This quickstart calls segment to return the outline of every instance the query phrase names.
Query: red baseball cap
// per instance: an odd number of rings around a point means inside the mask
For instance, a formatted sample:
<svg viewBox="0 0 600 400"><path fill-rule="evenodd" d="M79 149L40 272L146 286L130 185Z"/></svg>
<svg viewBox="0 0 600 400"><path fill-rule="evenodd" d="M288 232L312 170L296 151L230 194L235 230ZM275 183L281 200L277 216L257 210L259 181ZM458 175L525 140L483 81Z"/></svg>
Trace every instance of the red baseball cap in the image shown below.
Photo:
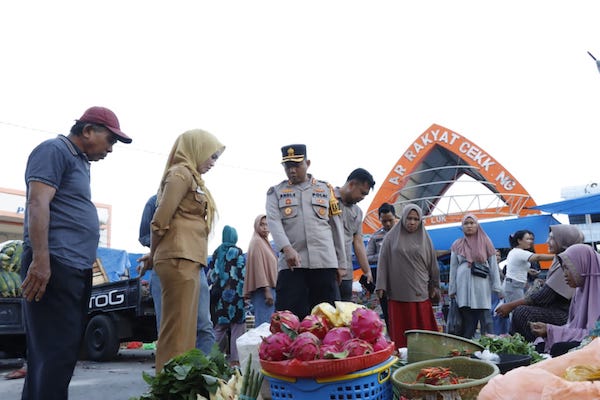
<svg viewBox="0 0 600 400"><path fill-rule="evenodd" d="M114 134L118 140L124 143L131 143L132 139L120 130L120 125L117 116L110 109L103 107L95 106L87 109L84 113L77 121L93 123L104 126Z"/></svg>

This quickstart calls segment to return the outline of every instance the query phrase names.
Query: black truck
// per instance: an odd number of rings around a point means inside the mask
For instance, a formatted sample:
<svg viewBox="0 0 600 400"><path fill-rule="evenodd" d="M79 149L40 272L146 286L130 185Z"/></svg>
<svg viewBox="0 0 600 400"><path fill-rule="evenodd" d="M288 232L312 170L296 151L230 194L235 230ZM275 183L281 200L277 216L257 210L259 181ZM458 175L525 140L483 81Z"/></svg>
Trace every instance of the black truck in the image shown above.
<svg viewBox="0 0 600 400"><path fill-rule="evenodd" d="M138 341L146 343L156 340L157 336L155 315L153 301L148 289L141 284L140 277L124 280L105 283L93 286L89 306L89 319L86 327L81 350L81 358L99 361L109 360L115 357L119 350L121 342ZM13 297L0 297L0 357L7 358L24 357L26 348L23 303L24 299Z"/></svg>

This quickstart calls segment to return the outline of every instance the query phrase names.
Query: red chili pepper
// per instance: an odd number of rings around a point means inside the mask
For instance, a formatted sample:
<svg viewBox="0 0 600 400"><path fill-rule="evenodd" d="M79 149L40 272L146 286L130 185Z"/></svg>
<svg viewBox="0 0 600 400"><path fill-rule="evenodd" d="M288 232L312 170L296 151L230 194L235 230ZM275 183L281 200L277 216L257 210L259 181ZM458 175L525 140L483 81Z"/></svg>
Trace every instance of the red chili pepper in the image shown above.
<svg viewBox="0 0 600 400"><path fill-rule="evenodd" d="M455 384L460 382L460 379L452 372L450 368L444 367L428 367L426 368L422 368L416 378L416 382L426 383L427 384L434 385Z"/></svg>

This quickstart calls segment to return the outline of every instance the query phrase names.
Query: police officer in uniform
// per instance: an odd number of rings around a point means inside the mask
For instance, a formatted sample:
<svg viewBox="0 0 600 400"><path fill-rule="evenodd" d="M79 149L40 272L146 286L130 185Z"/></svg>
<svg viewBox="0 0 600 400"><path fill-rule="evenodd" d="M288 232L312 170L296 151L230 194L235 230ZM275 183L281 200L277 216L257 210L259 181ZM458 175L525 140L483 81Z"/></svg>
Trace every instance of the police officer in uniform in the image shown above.
<svg viewBox="0 0 600 400"><path fill-rule="evenodd" d="M322 302L333 302L340 299L339 283L346 271L346 258L344 246L344 227L338 202L333 192L333 187L327 183L316 179L306 172L311 162L307 159L306 145L294 144L282 147L282 163L288 179L269 189L267 193L266 210L267 220L276 248L279 253L275 310L290 310L301 319L310 313L312 307Z"/></svg>
<svg viewBox="0 0 600 400"><path fill-rule="evenodd" d="M363 272L367 283L371 283L373 280L370 266L368 261L363 238L362 226L363 214L357 203L363 200L374 186L375 182L371 174L366 170L362 168L357 168L351 172L343 186L334 188L334 192L342 211L345 239L346 263L346 273L340 285L340 295L342 301L352 301L353 266L352 259L352 251L353 249L358 264Z"/></svg>

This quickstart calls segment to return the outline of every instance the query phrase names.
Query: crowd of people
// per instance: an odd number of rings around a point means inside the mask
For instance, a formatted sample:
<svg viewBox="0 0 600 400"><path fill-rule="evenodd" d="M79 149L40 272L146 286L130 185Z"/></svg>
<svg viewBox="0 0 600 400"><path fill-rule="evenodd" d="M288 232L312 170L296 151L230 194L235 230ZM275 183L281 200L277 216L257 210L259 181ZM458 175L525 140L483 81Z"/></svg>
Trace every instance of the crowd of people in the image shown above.
<svg viewBox="0 0 600 400"><path fill-rule="evenodd" d="M178 135L167 158L160 185L144 206L138 241L150 251L140 259L140 275L151 269L150 289L154 299L157 327L156 372L160 372L171 358L196 347L208 354L216 343L228 355L231 366L240 366L236 340L244 333L248 307L253 311L256 326L269 321L274 310L290 310L302 320L320 302L351 301L354 280L353 253L362 274L360 282L378 298L389 336L399 348L406 346L405 331L412 329L439 330L432 308L441 301L438 254L425 227L423 211L417 204L404 204L398 218L394 206L385 202L377 209L381 226L364 246L362 227L363 213L358 205L376 185L371 173L361 167L352 171L340 187L307 173L311 164L304 144L294 144L281 147L281 163L287 178L267 189L265 211L259 210L246 255L237 243L237 228L224 226L221 243L209 258L208 239L217 218L217 206L204 180L226 148L213 134L196 128ZM116 142L129 143L133 140L121 131L116 115L105 107L91 107L75 122L69 135L45 141L31 152L26 169L27 199L22 270L28 368L23 389L23 399L65 399L67 395L85 325L99 234L98 216L90 195L90 162L104 159ZM462 324L459 334L468 339L479 333L518 333L556 356L579 344L599 318L600 256L593 248L583 243L583 234L577 227L568 225L551 226L547 241L550 254L538 254L533 251L534 234L526 229L510 235L511 248L504 262L474 214L465 214L461 223L463 236L456 239L450 249L449 297L457 303ZM539 277L538 261L553 261L544 282Z"/></svg>

